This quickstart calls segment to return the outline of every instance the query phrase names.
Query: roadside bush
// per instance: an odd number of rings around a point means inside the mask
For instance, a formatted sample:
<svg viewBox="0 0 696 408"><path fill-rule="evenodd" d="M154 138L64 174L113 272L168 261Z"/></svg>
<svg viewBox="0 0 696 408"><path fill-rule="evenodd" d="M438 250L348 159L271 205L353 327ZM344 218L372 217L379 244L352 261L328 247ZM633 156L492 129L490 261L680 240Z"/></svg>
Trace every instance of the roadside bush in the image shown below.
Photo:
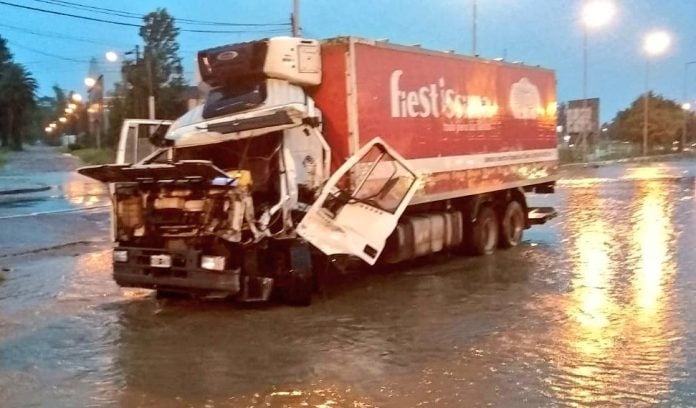
<svg viewBox="0 0 696 408"><path fill-rule="evenodd" d="M6 161L6 157L8 153L8 151L3 148L0 148L0 168L4 165Z"/></svg>
<svg viewBox="0 0 696 408"><path fill-rule="evenodd" d="M67 147L69 151L73 151L82 149L85 147L78 143L72 143L67 145Z"/></svg>
<svg viewBox="0 0 696 408"><path fill-rule="evenodd" d="M108 148L99 149L93 148L86 148L84 149L71 150L71 154L81 159L84 163L92 165L107 164L114 163L115 159L115 150Z"/></svg>

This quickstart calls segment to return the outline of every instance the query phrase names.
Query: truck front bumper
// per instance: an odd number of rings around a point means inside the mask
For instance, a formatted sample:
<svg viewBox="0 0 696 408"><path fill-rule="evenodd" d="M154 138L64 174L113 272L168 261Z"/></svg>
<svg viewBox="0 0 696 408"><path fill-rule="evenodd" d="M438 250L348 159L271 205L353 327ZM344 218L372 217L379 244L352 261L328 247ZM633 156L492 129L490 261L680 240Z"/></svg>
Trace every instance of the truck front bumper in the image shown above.
<svg viewBox="0 0 696 408"><path fill-rule="evenodd" d="M118 285L124 287L134 287L189 292L225 292L234 296L240 292L240 269L215 271L200 268L201 252L193 250L181 252L176 252L151 248L119 247L114 251L127 251L126 259L114 259L113 266L113 277ZM153 266L152 256L160 257L169 256L171 261L168 266L162 265Z"/></svg>

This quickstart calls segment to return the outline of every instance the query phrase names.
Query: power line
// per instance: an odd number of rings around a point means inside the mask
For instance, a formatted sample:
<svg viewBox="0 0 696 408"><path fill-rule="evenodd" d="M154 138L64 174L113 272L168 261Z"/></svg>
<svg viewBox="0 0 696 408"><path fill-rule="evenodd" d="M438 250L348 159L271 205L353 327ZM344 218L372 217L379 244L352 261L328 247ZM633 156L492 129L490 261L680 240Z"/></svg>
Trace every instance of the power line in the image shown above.
<svg viewBox="0 0 696 408"><path fill-rule="evenodd" d="M112 42L102 42L88 38L82 37L71 36L55 32L35 30L11 25L0 22L0 27L2 27L38 36L50 38L57 38L62 39L82 42L108 46L112 46L115 44ZM126 43L119 43L122 44Z"/></svg>
<svg viewBox="0 0 696 408"><path fill-rule="evenodd" d="M63 60L68 61L84 63L88 63L90 60L82 60L74 58L67 57L55 54L50 53L20 44L14 41L9 41L8 41L12 46L20 48L32 52L42 55Z"/></svg>
<svg viewBox="0 0 696 408"><path fill-rule="evenodd" d="M140 24L129 23L92 17L78 15L51 10L28 6L11 3L4 1L0 1L0 4L12 7L50 14L63 16L90 21L125 26L141 28ZM278 30L264 30L260 31L240 30L211 30L189 29L178 29L182 32L201 33L235 34L256 33L262 33L274 31L280 31Z"/></svg>
<svg viewBox="0 0 696 408"><path fill-rule="evenodd" d="M137 13L120 10L94 6L69 1L55 0L33 0L39 3L50 4L62 7L86 11L127 18L142 20L144 14ZM290 23L233 23L176 18L176 22L180 23L196 25L226 26L241 27L253 27L276 26L288 26Z"/></svg>

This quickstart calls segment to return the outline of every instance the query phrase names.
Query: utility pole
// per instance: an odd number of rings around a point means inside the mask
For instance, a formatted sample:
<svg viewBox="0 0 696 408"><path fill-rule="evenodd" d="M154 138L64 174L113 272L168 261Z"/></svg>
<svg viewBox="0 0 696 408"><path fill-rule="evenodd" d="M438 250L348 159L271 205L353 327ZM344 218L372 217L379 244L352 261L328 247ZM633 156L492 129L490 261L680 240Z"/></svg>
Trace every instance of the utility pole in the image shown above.
<svg viewBox="0 0 696 408"><path fill-rule="evenodd" d="M299 37L301 36L299 23L299 0L293 0L293 11L291 16L292 36L295 37Z"/></svg>
<svg viewBox="0 0 696 408"><path fill-rule="evenodd" d="M645 92L643 100L644 101L643 105L643 146L642 150L643 156L647 156L648 152L649 122L649 99L650 95L649 86L650 62L649 60L646 61L645 78Z"/></svg>
<svg viewBox="0 0 696 408"><path fill-rule="evenodd" d="M151 63L151 59L146 52L143 52L143 61L145 65L146 72L148 81L148 96L147 100L148 112L148 119L155 119L155 99L153 91L153 79ZM126 55L132 54L134 52L136 57L136 66L140 65L140 47L136 43L134 51L125 52ZM140 113L138 108L136 106L136 112ZM136 97L136 102L138 99Z"/></svg>
<svg viewBox="0 0 696 408"><path fill-rule="evenodd" d="M473 4L472 5L472 56L477 57L477 0L472 0Z"/></svg>
<svg viewBox="0 0 696 408"><path fill-rule="evenodd" d="M96 145L97 149L101 149L101 141L103 125L103 119L105 115L104 98L104 79L103 75L99 75L95 85L92 87L95 91L97 100L98 111L96 113Z"/></svg>
<svg viewBox="0 0 696 408"><path fill-rule="evenodd" d="M147 70L149 90L148 103L148 118L154 120L155 118L155 98L153 94L153 84L152 71L150 59L147 54L144 54L146 70Z"/></svg>
<svg viewBox="0 0 696 408"><path fill-rule="evenodd" d="M685 151L687 134L688 119L691 113L690 109L692 105L688 103L689 92L688 94L689 77L688 74L689 70L689 66L696 64L696 61L692 61L685 63L684 81L683 88L683 107L682 111L683 115L683 122L681 142L681 151Z"/></svg>

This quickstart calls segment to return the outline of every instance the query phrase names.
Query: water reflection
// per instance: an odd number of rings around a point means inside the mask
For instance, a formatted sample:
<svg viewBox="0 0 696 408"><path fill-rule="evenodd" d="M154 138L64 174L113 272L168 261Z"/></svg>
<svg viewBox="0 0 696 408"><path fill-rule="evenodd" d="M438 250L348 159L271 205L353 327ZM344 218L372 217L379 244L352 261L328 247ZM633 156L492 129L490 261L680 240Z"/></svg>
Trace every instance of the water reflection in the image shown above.
<svg viewBox="0 0 696 408"><path fill-rule="evenodd" d="M76 173L70 173L61 186L66 200L73 205L88 207L108 203L109 199L107 190L103 184L89 179Z"/></svg>
<svg viewBox="0 0 696 408"><path fill-rule="evenodd" d="M568 253L571 258L572 276L570 283L570 295L564 307L567 319L557 330L563 347L555 358L558 371L551 381L552 389L566 399L578 405L612 403L625 404L656 403L669 388L669 369L678 357L673 350L672 343L678 340L676 325L669 310L674 295L672 285L676 269L676 236L673 217L676 187L674 180L662 180L657 171L634 172L631 177L641 180L627 187L633 196L629 207L621 206L605 185L599 183L569 190L568 202L573 215L567 219ZM641 174L651 176L640 179Z"/></svg>

